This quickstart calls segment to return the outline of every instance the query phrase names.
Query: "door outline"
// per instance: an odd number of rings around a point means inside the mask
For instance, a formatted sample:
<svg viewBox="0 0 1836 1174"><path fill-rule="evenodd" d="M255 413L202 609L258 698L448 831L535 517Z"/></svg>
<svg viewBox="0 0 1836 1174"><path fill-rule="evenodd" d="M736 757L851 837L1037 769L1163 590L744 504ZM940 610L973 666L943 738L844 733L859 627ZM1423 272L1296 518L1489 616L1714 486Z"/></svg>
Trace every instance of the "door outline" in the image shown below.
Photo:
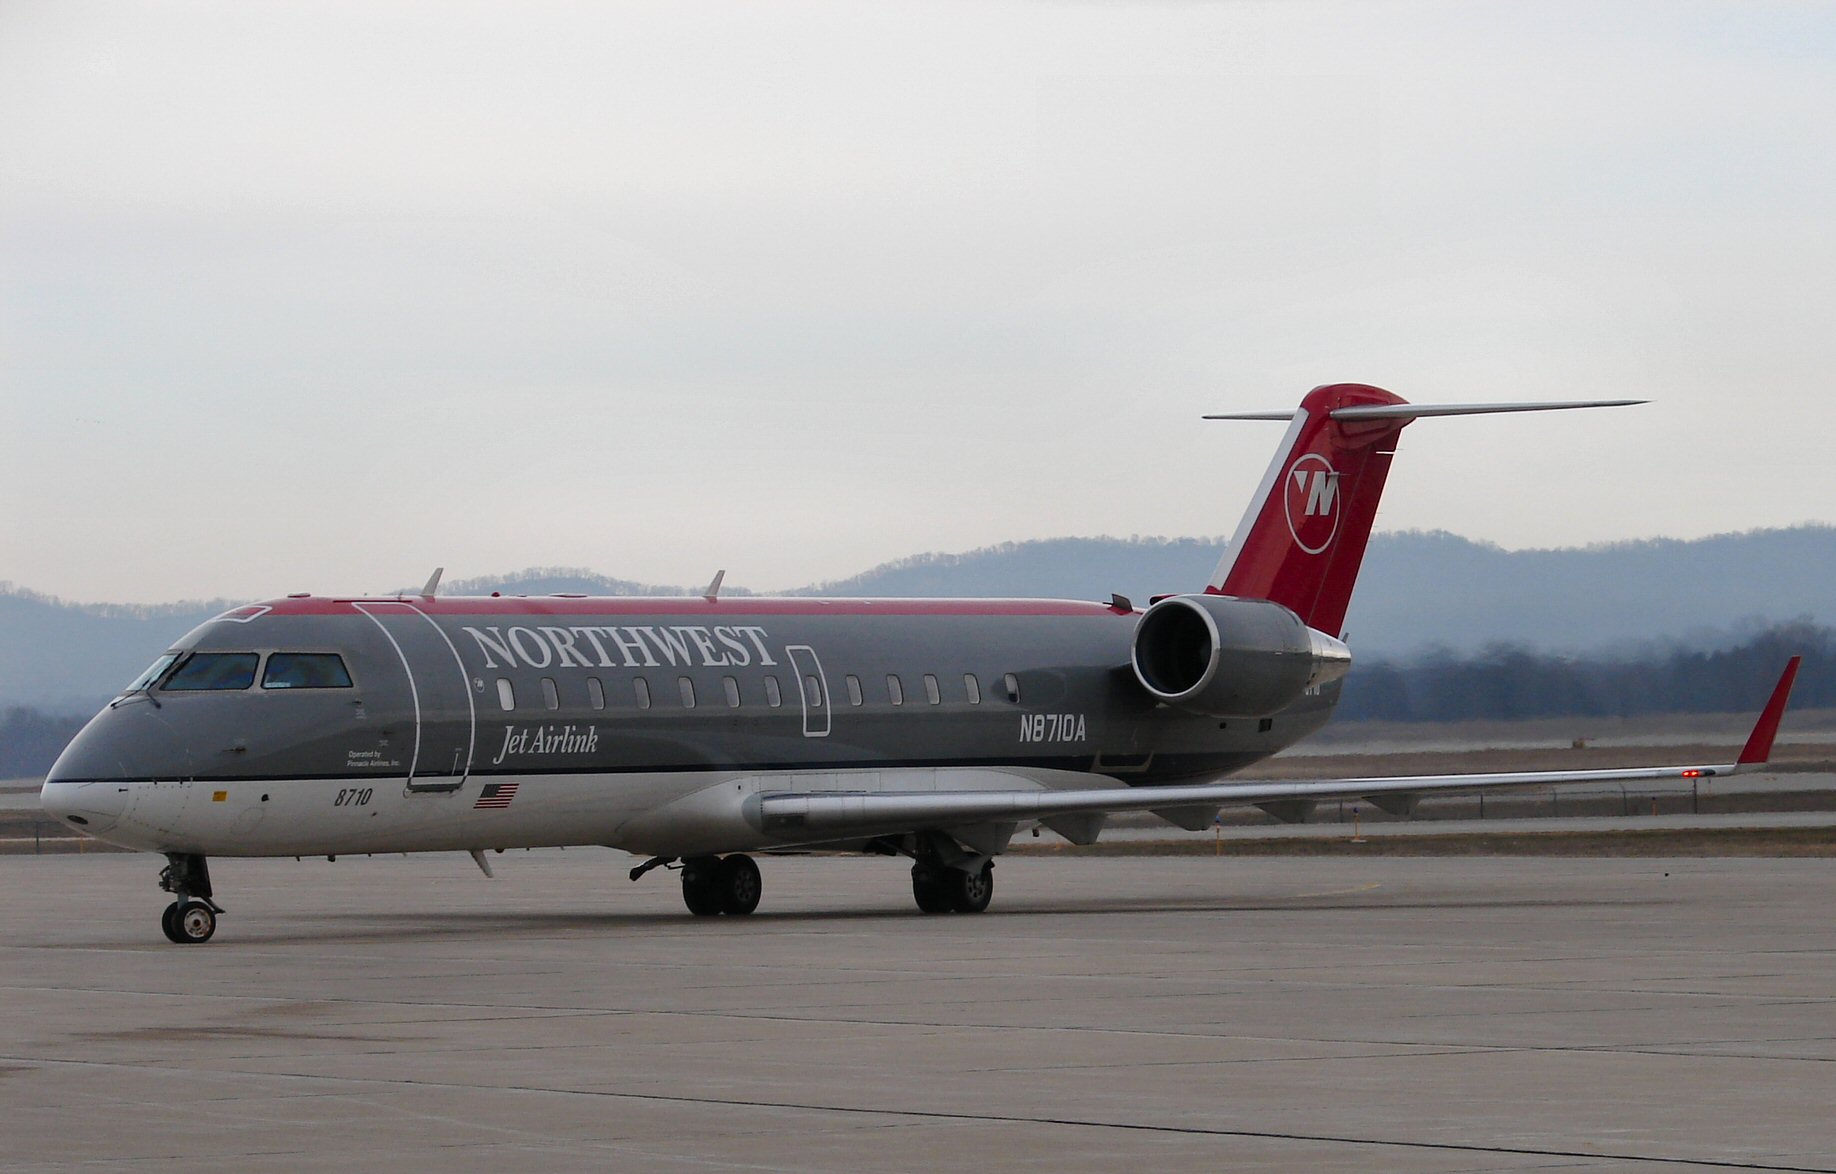
<svg viewBox="0 0 1836 1174"><path fill-rule="evenodd" d="M468 673L455 645L446 632L426 613L413 604L405 601L379 601L367 603L353 603L353 607L371 620L396 652L407 677L414 711L415 735L405 786L410 793L448 793L464 788L476 756L477 719L476 703ZM461 766L459 752L455 751L453 767L457 770L456 776L441 776L438 782L417 783L415 779L420 763L422 743L422 705L414 665L397 639L372 608L402 609L384 614L400 615L404 611L425 621L439 637L451 654L466 701L468 720L468 736ZM428 666L428 671L438 671L434 666Z"/></svg>
<svg viewBox="0 0 1836 1174"><path fill-rule="evenodd" d="M804 736L810 738L828 737L831 732L833 705L825 674L815 650L810 645L787 645L784 650L788 660L797 674L796 686L802 710ZM806 686L807 678L814 678L818 684L819 694L816 706L812 707Z"/></svg>

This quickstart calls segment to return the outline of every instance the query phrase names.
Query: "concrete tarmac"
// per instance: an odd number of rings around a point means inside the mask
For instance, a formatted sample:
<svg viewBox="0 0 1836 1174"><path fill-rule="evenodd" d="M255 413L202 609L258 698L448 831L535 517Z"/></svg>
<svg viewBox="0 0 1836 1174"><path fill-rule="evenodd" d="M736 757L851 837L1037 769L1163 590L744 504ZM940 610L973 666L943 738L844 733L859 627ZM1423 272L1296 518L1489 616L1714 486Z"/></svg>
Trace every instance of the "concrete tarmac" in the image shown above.
<svg viewBox="0 0 1836 1174"><path fill-rule="evenodd" d="M917 914L900 861L828 858L763 859L766 900L753 918L689 919L671 873L628 883L622 853L576 850L492 856L499 878L487 882L464 856L212 862L224 917L216 941L198 948L168 945L158 930L157 858L123 855L0 857L0 1167L8 1171L470 1171L1343 1170L1435 1171L1770 1169L1836 1171L1836 861L1766 859L1012 858L998 864L996 906L983 916Z"/></svg>

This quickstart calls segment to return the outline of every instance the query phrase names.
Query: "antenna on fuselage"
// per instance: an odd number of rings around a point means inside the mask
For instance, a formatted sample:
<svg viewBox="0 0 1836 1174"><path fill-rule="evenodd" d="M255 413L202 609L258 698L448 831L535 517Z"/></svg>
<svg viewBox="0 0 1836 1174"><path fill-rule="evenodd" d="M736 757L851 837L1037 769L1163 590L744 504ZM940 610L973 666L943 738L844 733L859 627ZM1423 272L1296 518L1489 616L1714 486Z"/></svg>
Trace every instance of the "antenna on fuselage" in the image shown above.
<svg viewBox="0 0 1836 1174"><path fill-rule="evenodd" d="M703 598L710 603L717 601L718 593L724 579L725 572L724 568L718 571L702 594Z"/></svg>
<svg viewBox="0 0 1836 1174"><path fill-rule="evenodd" d="M419 593L424 598L432 599L436 596L444 568L437 566Z"/></svg>

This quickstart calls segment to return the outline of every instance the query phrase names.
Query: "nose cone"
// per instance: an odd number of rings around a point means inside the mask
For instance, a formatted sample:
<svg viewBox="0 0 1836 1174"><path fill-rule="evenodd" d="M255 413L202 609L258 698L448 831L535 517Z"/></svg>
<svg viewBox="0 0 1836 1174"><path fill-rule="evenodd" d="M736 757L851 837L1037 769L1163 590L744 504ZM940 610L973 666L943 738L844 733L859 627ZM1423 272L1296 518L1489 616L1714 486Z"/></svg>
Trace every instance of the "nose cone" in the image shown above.
<svg viewBox="0 0 1836 1174"><path fill-rule="evenodd" d="M123 702L98 714L77 735L58 758L41 789L40 806L48 814L88 834L102 836L120 822L129 805L131 784L136 780L175 779L189 776L188 756L171 729L143 697Z"/></svg>
<svg viewBox="0 0 1836 1174"><path fill-rule="evenodd" d="M49 776L41 788L40 807L49 815L65 822L82 832L100 836L112 830L125 813L130 795L129 783L109 781L63 782Z"/></svg>

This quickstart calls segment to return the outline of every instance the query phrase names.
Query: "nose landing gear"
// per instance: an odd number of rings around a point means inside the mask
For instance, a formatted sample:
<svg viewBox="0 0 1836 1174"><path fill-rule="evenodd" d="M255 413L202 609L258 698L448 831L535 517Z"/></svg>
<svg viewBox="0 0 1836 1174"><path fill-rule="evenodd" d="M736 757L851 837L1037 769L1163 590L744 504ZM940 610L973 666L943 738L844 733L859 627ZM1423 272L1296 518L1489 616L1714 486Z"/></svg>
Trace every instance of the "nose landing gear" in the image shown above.
<svg viewBox="0 0 1836 1174"><path fill-rule="evenodd" d="M159 885L162 890L173 894L177 899L161 913L161 927L168 940L180 944L202 944L214 935L218 915L224 911L214 902L205 856L193 854L167 853L168 865L160 874Z"/></svg>

